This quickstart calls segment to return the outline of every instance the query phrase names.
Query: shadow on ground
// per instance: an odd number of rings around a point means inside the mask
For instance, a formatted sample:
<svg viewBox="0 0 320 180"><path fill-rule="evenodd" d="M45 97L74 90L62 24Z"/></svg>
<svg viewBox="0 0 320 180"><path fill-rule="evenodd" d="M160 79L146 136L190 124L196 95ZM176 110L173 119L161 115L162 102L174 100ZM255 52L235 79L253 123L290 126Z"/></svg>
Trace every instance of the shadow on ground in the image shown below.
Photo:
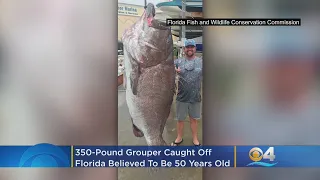
<svg viewBox="0 0 320 180"><path fill-rule="evenodd" d="M162 169L157 173L151 173L145 168L118 168L118 179L121 180L158 180L156 179L167 180L202 180L202 168L172 168ZM125 92L122 87L119 87L118 92L118 145L146 145L146 142L144 138L138 138L133 135L132 129L132 125L129 114L127 106L125 100ZM175 109L175 101L172 106L171 110L163 135L165 141L169 144L175 139L176 135L176 123L174 119ZM184 134L184 141L181 145L192 145L192 140L190 126L188 118L185 123ZM200 120L198 129L200 142L202 140L202 124Z"/></svg>

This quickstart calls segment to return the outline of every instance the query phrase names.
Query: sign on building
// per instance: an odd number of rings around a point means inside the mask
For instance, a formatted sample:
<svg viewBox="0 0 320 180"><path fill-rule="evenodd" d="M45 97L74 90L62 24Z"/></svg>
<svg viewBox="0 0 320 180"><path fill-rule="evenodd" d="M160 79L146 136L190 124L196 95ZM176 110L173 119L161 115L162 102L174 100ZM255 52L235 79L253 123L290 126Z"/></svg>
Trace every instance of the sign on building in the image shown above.
<svg viewBox="0 0 320 180"><path fill-rule="evenodd" d="M142 7L132 6L124 4L118 4L118 15L122 15L135 16L141 16L143 12L143 8Z"/></svg>

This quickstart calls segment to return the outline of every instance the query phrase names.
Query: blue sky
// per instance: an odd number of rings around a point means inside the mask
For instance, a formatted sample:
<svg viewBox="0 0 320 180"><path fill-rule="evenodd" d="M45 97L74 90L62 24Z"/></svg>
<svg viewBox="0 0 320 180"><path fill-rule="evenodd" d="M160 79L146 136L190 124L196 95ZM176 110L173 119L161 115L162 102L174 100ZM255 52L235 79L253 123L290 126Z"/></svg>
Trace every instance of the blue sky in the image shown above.
<svg viewBox="0 0 320 180"><path fill-rule="evenodd" d="M119 3L125 3L129 4L140 5L144 6L144 0L118 0ZM162 1L160 0L147 0L148 4L149 2L154 4L155 4L155 5L160 2Z"/></svg>

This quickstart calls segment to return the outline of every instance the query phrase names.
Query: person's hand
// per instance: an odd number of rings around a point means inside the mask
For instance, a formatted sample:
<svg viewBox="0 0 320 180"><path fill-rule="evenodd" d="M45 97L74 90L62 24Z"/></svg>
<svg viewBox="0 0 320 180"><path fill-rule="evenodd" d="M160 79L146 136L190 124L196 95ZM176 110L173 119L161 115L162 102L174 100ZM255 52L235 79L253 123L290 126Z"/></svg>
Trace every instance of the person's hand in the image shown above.
<svg viewBox="0 0 320 180"><path fill-rule="evenodd" d="M175 72L180 73L181 71L180 67L174 69L177 71Z"/></svg>

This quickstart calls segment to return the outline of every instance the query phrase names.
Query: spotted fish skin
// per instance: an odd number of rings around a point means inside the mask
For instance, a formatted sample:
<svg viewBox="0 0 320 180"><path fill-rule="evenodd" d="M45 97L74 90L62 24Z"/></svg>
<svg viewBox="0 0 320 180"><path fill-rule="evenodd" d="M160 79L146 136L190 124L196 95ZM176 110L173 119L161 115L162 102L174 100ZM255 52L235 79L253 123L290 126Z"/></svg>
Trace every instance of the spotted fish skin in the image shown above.
<svg viewBox="0 0 320 180"><path fill-rule="evenodd" d="M168 27L163 23L155 19L155 8L153 4L149 3L147 6L145 11L138 21L125 31L122 37L122 41L124 46L125 70L124 74L126 91L126 100L131 117L134 135L138 137L144 136L148 145L150 146L157 145L166 145L162 135L168 116L169 116L175 89L175 73L173 51L173 41L170 27Z"/></svg>

